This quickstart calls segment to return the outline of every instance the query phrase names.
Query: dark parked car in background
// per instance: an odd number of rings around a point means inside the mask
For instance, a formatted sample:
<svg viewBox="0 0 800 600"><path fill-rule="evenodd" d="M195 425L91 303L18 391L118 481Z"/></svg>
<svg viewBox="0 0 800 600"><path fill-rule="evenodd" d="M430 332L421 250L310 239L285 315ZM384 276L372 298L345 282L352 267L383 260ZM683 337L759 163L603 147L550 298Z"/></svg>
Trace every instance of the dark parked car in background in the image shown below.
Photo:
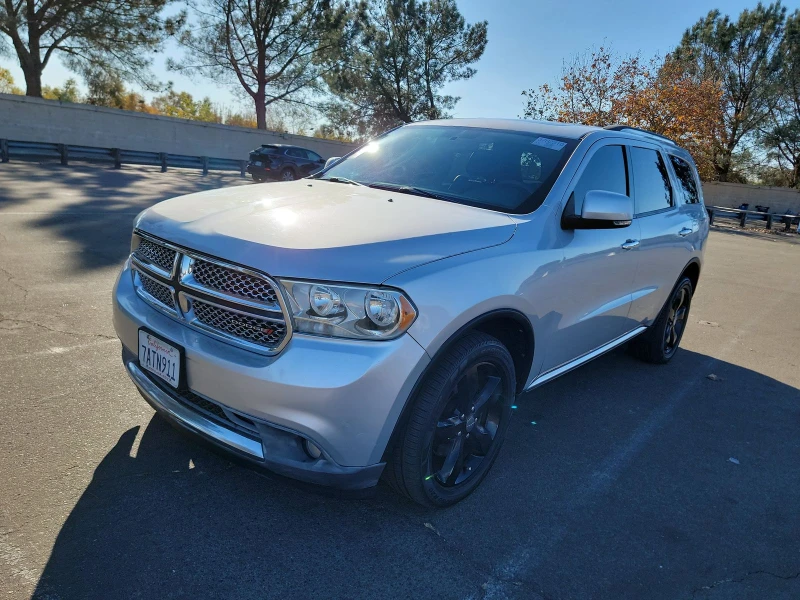
<svg viewBox="0 0 800 600"><path fill-rule="evenodd" d="M254 181L277 180L290 181L313 174L322 169L326 160L311 150L295 146L279 144L264 144L250 153L247 169Z"/></svg>

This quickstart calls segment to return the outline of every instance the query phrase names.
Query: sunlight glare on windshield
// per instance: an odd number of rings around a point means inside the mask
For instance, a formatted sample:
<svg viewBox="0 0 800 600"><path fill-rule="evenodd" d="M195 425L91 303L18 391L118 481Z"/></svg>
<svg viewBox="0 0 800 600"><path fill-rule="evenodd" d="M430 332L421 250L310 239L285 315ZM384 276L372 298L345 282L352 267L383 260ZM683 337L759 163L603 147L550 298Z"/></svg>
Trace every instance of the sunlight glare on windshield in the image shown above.
<svg viewBox="0 0 800 600"><path fill-rule="evenodd" d="M353 157L359 156L365 153L371 154L375 154L379 151L380 147L379 143L375 142L371 142L356 152Z"/></svg>

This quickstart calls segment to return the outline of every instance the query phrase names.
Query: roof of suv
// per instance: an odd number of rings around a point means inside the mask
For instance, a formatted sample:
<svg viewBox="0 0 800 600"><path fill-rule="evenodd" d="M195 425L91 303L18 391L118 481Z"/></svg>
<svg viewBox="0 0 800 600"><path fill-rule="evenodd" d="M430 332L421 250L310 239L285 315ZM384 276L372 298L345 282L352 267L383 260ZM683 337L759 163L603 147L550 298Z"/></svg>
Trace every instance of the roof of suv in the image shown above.
<svg viewBox="0 0 800 600"><path fill-rule="evenodd" d="M464 118L460 119L448 119L425 121L409 124L408 126L428 125L470 127L527 132L560 137L578 139L590 132L601 130L597 127L574 124L545 121L541 121L514 119L484 118Z"/></svg>
<svg viewBox="0 0 800 600"><path fill-rule="evenodd" d="M573 139L579 139L590 133L602 131L608 132L610 136L618 135L628 137L640 137L651 141L655 138L662 143L675 144L671 139L634 127L615 125L604 128L577 124L534 120L487 118L464 118L462 119L448 119L418 122L409 125L432 125L470 127L527 132Z"/></svg>
<svg viewBox="0 0 800 600"><path fill-rule="evenodd" d="M268 143L266 144L261 144L260 148L268 148L272 147L282 149L293 149L310 150L304 147L294 145L275 143Z"/></svg>

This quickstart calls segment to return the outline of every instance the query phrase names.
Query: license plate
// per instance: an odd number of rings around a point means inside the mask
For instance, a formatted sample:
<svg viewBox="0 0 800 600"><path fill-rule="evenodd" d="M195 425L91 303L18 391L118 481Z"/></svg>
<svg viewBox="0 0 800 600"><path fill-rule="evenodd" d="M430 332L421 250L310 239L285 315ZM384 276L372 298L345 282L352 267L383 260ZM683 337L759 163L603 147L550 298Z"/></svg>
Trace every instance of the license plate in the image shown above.
<svg viewBox="0 0 800 600"><path fill-rule="evenodd" d="M262 166L262 162L260 161L255 161L253 164L256 166Z"/></svg>
<svg viewBox="0 0 800 600"><path fill-rule="evenodd" d="M182 363L181 365L182 354L180 349L143 330L139 330L139 363L141 367L165 381L175 388L179 388Z"/></svg>

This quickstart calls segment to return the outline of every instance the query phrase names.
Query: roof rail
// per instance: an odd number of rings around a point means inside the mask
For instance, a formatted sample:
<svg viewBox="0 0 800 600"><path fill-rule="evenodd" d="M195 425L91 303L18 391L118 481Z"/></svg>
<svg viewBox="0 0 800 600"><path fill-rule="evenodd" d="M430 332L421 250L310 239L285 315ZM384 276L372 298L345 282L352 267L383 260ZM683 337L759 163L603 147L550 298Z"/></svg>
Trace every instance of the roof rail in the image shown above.
<svg viewBox="0 0 800 600"><path fill-rule="evenodd" d="M668 142L674 145L677 145L675 141L668 137L648 130L631 126L619 124L607 126L603 128L607 130L618 131L622 131L629 130L637 132L656 137L660 139Z"/></svg>

